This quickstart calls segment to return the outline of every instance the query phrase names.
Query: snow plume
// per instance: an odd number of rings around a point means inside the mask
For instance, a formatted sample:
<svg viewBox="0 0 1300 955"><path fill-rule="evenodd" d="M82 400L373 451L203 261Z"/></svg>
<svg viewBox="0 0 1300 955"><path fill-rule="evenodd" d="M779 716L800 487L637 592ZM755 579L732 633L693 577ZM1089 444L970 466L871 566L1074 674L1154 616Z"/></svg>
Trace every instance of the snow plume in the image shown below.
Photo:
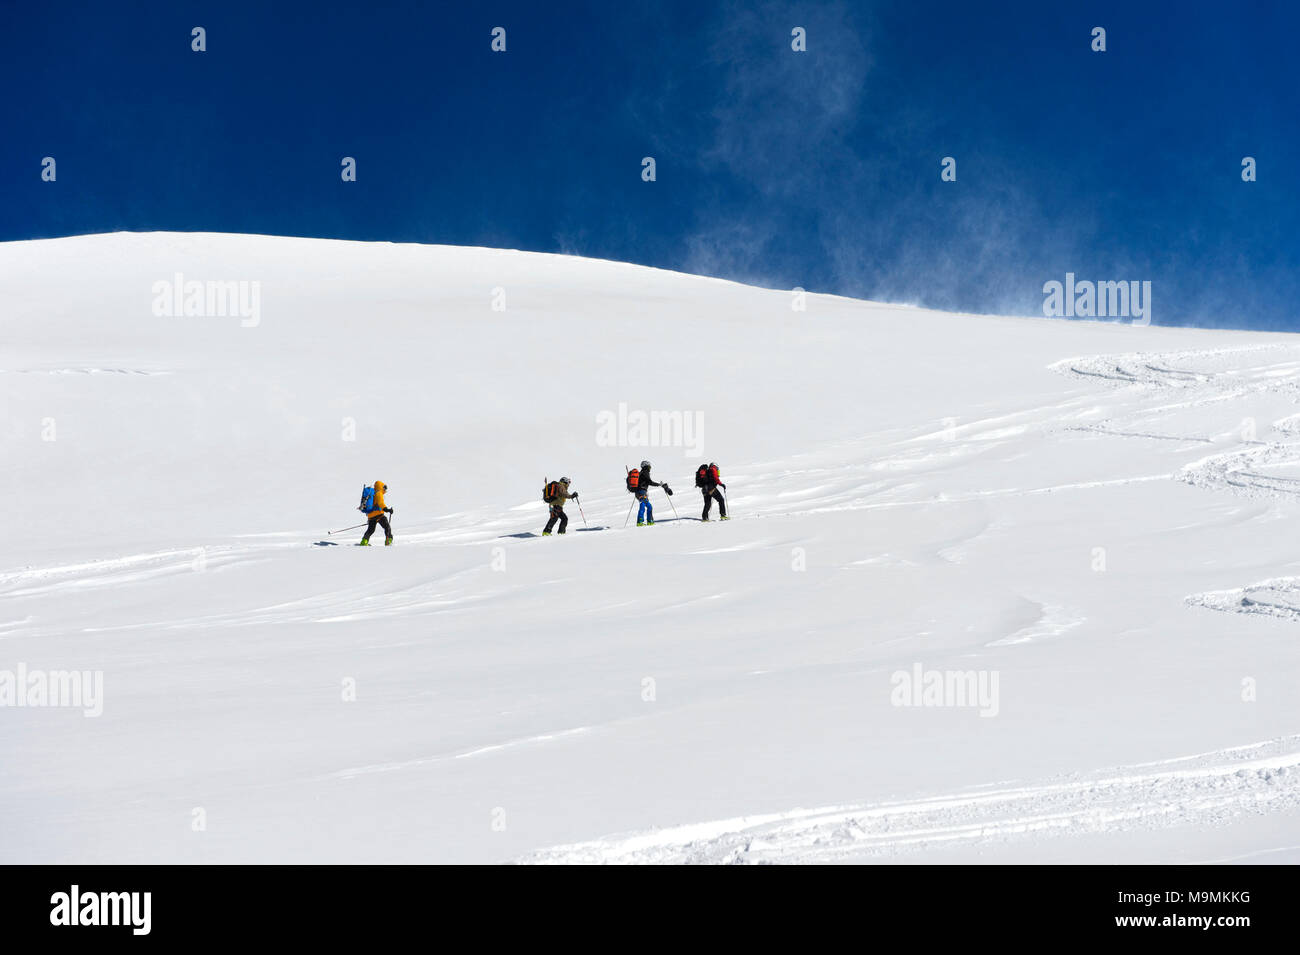
<svg viewBox="0 0 1300 955"><path fill-rule="evenodd" d="M772 209L790 206L796 215L809 217L798 228L818 223L834 199L825 189L828 182L863 187L867 168L856 162L849 139L861 111L871 61L860 28L851 22L848 5L834 4L807 11L791 11L778 2L751 4L731 2L720 7L707 56L707 67L722 74L719 97L710 110L712 132L701 160L706 170L731 176L753 194L753 204L764 211L741 222L711 204L697 210L697 227L688 239L685 267L691 271L739 278L773 286L785 285L787 276L764 275L762 263L772 260L787 231ZM810 52L794 52L792 30L804 27Z"/></svg>
<svg viewBox="0 0 1300 955"><path fill-rule="evenodd" d="M775 288L796 288L940 309L1042 317L1044 284L1067 274L1150 283L1160 300L1156 324L1259 328L1278 301L1293 300L1300 284L1281 250L1275 258L1250 258L1244 238L1269 225L1251 220L1250 231L1200 233L1172 225L1157 253L1126 232L1103 177L1091 167L1009 137L1005 100L964 96L960 78L989 65L979 54L962 64L938 64L924 75L911 72L890 14L843 2L807 8L776 2L722 4L701 29L700 72L709 78L690 99L678 79L666 82L660 102L636 117L662 154L699 165L692 173L715 184L709 197L699 202L674 268ZM1156 194L1167 187L1168 177L1150 169L1192 169L1186 175L1204 183L1224 173L1209 160L1168 145L1144 158ZM1155 199L1141 221L1156 223L1169 214ZM1061 96L1048 96L1040 109L1069 112ZM806 30L806 51L791 49L794 29ZM1069 315L1064 316L1130 322L1133 316ZM1245 220L1251 206L1227 210ZM947 159L956 178L940 178ZM1286 249L1281 233L1273 249Z"/></svg>
<svg viewBox="0 0 1300 955"><path fill-rule="evenodd" d="M940 182L941 160L955 148L936 111L901 104L907 97L890 89L887 75L873 73L871 13L841 2L805 11L770 2L756 5L730 3L718 12L705 64L719 75L719 93L709 112L713 130L700 160L704 173L728 177L741 190L743 210L718 198L697 208L697 226L686 240L683 269L773 287L801 286L882 300L951 308L978 301L1007 314L1041 314L1041 287L1051 269L1080 259L1065 239L1080 223L1053 223L1020 184L1028 173L986 156L958 155L957 182ZM805 28L807 52L792 50L793 29ZM824 262L808 275L808 262Z"/></svg>

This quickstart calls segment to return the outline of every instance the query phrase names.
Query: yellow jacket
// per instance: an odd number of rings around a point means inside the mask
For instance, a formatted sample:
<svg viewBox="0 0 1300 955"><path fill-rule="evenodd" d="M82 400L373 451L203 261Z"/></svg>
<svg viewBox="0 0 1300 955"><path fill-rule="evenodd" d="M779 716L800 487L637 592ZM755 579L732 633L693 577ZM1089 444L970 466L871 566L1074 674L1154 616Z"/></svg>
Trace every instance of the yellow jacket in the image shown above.
<svg viewBox="0 0 1300 955"><path fill-rule="evenodd" d="M375 492L373 506L371 511L367 512L367 518L373 518L383 514L385 507L385 500L384 495L386 490L386 486L382 481L376 480L374 483Z"/></svg>
<svg viewBox="0 0 1300 955"><path fill-rule="evenodd" d="M546 501L549 506L563 510L565 504L567 500L575 498L576 494L567 492L569 486L561 482L553 482L559 486L559 494L556 496Z"/></svg>

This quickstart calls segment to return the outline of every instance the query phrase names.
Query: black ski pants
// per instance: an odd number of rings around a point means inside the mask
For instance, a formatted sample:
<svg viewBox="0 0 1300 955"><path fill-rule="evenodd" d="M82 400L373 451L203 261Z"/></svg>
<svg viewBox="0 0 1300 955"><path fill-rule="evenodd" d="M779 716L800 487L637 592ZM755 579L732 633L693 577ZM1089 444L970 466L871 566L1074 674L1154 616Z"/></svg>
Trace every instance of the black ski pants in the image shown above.
<svg viewBox="0 0 1300 955"><path fill-rule="evenodd" d="M550 518L545 527L544 532L548 533L552 530L558 519L559 525L558 533L563 534L566 532L568 518L562 507L552 505L550 512Z"/></svg>
<svg viewBox="0 0 1300 955"><path fill-rule="evenodd" d="M726 507L725 500L715 485L711 490L707 487L702 489L703 499L703 510L702 519L708 519L713 501L716 500L719 505L720 517L726 517Z"/></svg>

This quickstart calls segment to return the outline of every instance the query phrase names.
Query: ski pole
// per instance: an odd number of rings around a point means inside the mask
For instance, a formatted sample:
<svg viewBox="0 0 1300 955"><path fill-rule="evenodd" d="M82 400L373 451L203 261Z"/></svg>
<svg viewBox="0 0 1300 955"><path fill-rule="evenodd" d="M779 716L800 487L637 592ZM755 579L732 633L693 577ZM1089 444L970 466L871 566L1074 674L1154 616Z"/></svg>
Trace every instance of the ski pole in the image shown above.
<svg viewBox="0 0 1300 955"><path fill-rule="evenodd" d="M671 506L674 512L675 518L679 517L672 501L672 495L666 492L665 492Z"/></svg>
<svg viewBox="0 0 1300 955"><path fill-rule="evenodd" d="M337 530L328 531L327 534L330 535L337 533L342 533L346 531L357 529L368 525L368 521L357 525Z"/></svg>
<svg viewBox="0 0 1300 955"><path fill-rule="evenodd" d="M585 518L585 514L583 510L579 501L575 497L575 503L577 503L579 508L580 514L582 517L584 525L584 528L588 526Z"/></svg>

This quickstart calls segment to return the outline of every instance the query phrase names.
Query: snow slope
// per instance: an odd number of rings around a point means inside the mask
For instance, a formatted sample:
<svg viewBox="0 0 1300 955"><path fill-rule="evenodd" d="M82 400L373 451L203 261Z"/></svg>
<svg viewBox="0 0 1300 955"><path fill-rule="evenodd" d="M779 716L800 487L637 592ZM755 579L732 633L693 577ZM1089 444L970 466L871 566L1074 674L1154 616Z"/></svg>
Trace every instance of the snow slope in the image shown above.
<svg viewBox="0 0 1300 955"><path fill-rule="evenodd" d="M0 557L0 668L102 670L104 714L93 719L72 708L0 708L0 862L569 861L1300 861L1300 546L1300 340L1290 336L945 314L816 295L792 312L790 294L616 263L520 252L204 234L118 234L0 245L1 481L12 514ZM152 284L173 277L261 282L261 319L154 316ZM700 415L702 448L610 446L597 441L597 416L620 406ZM996 677L996 707L895 705L895 675L915 669ZM398 546L371 550L317 544L350 522L362 483L388 481ZM648 456L675 487L678 518L656 491L657 526L624 529L623 466ZM542 479L571 475L593 531L540 541ZM703 459L720 461L736 519L701 525L690 475Z"/></svg>

